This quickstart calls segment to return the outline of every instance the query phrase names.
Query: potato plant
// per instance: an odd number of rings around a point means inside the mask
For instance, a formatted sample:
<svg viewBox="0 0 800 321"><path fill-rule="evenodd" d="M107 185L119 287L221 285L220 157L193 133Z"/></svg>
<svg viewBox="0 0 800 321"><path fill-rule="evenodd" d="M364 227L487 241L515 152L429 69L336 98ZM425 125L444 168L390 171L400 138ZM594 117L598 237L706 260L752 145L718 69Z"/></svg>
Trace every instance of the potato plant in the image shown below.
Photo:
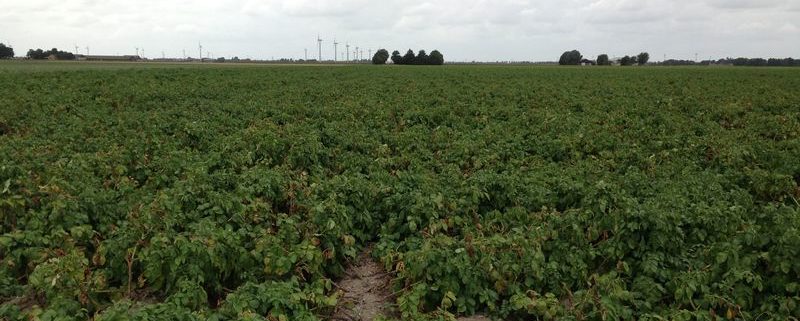
<svg viewBox="0 0 800 321"><path fill-rule="evenodd" d="M614 69L466 66L433 68L313 67L110 67L106 68L0 68L0 320L322 320L331 314L339 299L336 285L349 261L370 244L374 256L393 277L394 318L406 320L446 320L478 313L506 320L795 320L800 313L800 212L800 72L794 70L661 68Z"/></svg>

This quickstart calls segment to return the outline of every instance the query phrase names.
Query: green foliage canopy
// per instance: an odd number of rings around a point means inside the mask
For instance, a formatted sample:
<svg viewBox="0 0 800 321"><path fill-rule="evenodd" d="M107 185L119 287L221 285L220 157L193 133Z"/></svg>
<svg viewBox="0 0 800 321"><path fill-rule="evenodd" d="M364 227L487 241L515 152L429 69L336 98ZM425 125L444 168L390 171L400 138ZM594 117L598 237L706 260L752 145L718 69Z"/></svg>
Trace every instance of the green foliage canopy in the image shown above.
<svg viewBox="0 0 800 321"><path fill-rule="evenodd" d="M637 55L637 63L640 65L646 65L650 58L649 53L645 52L643 52Z"/></svg>
<svg viewBox="0 0 800 321"><path fill-rule="evenodd" d="M381 65L386 64L386 63L390 57L389 52L385 49L379 49L374 55L372 58L372 63L377 65Z"/></svg>
<svg viewBox="0 0 800 321"><path fill-rule="evenodd" d="M47 52L41 49L32 50L31 48L28 52L26 56L31 59L41 60L45 59L49 59L51 56L58 60L74 60L75 56L73 53L59 50L57 48L53 48Z"/></svg>
<svg viewBox="0 0 800 321"><path fill-rule="evenodd" d="M0 59L9 59L14 57L14 52L13 48L2 43L0 43Z"/></svg>
<svg viewBox="0 0 800 321"><path fill-rule="evenodd" d="M602 54L597 57L597 65L604 66L612 65L607 54Z"/></svg>
<svg viewBox="0 0 800 321"><path fill-rule="evenodd" d="M560 58L559 61L559 65L580 65L583 58L582 54L577 50L571 50L573 51L568 51L563 53Z"/></svg>

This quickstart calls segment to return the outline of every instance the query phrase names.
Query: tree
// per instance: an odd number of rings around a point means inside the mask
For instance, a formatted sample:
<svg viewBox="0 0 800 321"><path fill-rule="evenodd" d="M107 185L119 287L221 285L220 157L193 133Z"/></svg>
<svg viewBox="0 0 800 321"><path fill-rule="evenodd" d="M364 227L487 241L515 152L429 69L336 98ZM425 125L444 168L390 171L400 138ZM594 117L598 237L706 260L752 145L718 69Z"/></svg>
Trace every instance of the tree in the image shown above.
<svg viewBox="0 0 800 321"><path fill-rule="evenodd" d="M34 50L35 49L29 49L26 56L31 59L45 59L47 58L42 49L38 49Z"/></svg>
<svg viewBox="0 0 800 321"><path fill-rule="evenodd" d="M0 59L9 59L14 57L14 52L13 48L2 43L0 43Z"/></svg>
<svg viewBox="0 0 800 321"><path fill-rule="evenodd" d="M782 58L784 59L774 58L767 59L761 58L749 58L742 57L734 59L728 58L723 62L737 66L800 66L800 60L795 59L791 58Z"/></svg>
<svg viewBox="0 0 800 321"><path fill-rule="evenodd" d="M743 66L747 65L749 60L748 58L740 57L733 60L733 65L736 66Z"/></svg>
<svg viewBox="0 0 800 321"><path fill-rule="evenodd" d="M393 63L398 65L402 64L403 57L401 56L399 51L395 50L392 54L391 59Z"/></svg>
<svg viewBox="0 0 800 321"><path fill-rule="evenodd" d="M763 58L752 58L754 59L749 59L748 64L750 66L766 66L767 64L767 60Z"/></svg>
<svg viewBox="0 0 800 321"><path fill-rule="evenodd" d="M394 64L401 65L444 65L444 58L442 54L438 50L434 50L429 54L424 50L420 50L416 56L413 50L409 49L404 56L400 56L400 52L396 51L393 52L391 58Z"/></svg>
<svg viewBox="0 0 800 321"><path fill-rule="evenodd" d="M688 66L698 64L694 61L688 60L683 60L669 59L662 62L661 65L670 66Z"/></svg>
<svg viewBox="0 0 800 321"><path fill-rule="evenodd" d="M428 62L429 57L426 51L424 50L420 50L416 57L414 61L414 64L419 65L425 65L429 64L429 60Z"/></svg>
<svg viewBox="0 0 800 321"><path fill-rule="evenodd" d="M43 59L47 59L51 56L54 56L55 59L62 60L74 60L76 56L72 53L58 50L57 48L53 48L48 51L44 51L41 49L35 49L37 50L30 49L27 54L27 57L31 59L37 59L41 60Z"/></svg>
<svg viewBox="0 0 800 321"><path fill-rule="evenodd" d="M602 54L597 57L597 65L604 66L611 65L609 58L607 54Z"/></svg>
<svg viewBox="0 0 800 321"><path fill-rule="evenodd" d="M429 64L434 65L443 65L444 63L444 59L442 54L437 50L433 50L430 54L429 59Z"/></svg>
<svg viewBox="0 0 800 321"><path fill-rule="evenodd" d="M637 57L637 61L639 65L646 65L649 60L649 53L645 52L641 52Z"/></svg>
<svg viewBox="0 0 800 321"><path fill-rule="evenodd" d="M633 64L632 59L631 57L626 55L620 59L620 64L623 66L629 66Z"/></svg>
<svg viewBox="0 0 800 321"><path fill-rule="evenodd" d="M386 63L390 56L389 55L388 51L385 49L379 49L375 54L372 59L372 63L376 65L381 65L386 64ZM399 51L398 54L399 56Z"/></svg>
<svg viewBox="0 0 800 321"><path fill-rule="evenodd" d="M416 57L414 53L410 48L405 55L404 55L402 60L402 64L412 64L415 62L416 58Z"/></svg>
<svg viewBox="0 0 800 321"><path fill-rule="evenodd" d="M583 58L581 54L578 50L571 50L573 51L568 51L563 53L560 58L559 60L559 64L562 65L580 65L581 63L582 58Z"/></svg>

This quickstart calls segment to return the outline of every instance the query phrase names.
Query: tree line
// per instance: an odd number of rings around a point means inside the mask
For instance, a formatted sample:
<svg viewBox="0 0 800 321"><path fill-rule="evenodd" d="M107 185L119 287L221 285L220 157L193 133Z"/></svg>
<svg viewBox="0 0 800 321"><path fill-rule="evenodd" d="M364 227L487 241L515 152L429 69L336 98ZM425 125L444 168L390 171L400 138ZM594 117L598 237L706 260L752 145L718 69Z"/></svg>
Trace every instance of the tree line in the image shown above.
<svg viewBox="0 0 800 321"><path fill-rule="evenodd" d="M437 50L433 50L429 55L425 50L421 50L415 55L413 50L409 49L406 54L401 56L399 51L395 50L390 56L387 50L380 48L372 58L372 63L378 65L386 64L390 58L395 65L444 65L444 56Z"/></svg>
<svg viewBox="0 0 800 321"><path fill-rule="evenodd" d="M612 62L607 54L602 54L598 56L596 60L585 59L578 50L574 50L570 51L567 51L562 54L559 60L559 65L579 65L583 64L600 65L612 65ZM637 65L643 65L647 64L650 58L649 53L643 52L637 55L633 56L626 55L617 61L620 65L626 66Z"/></svg>
<svg viewBox="0 0 800 321"><path fill-rule="evenodd" d="M619 60L620 65L625 66L629 66L637 64L640 65L644 65L648 63L650 58L649 53L645 52L643 52L635 56L629 56L627 55L623 57Z"/></svg>
<svg viewBox="0 0 800 321"><path fill-rule="evenodd" d="M59 50L57 48L53 48L47 52L41 49L30 49L27 53L27 57L31 59L37 59L39 60L44 59L48 59L51 55L55 57L55 59L60 60L75 60L76 58L73 53Z"/></svg>
<svg viewBox="0 0 800 321"><path fill-rule="evenodd" d="M767 59L761 58L745 58L741 57L735 59L727 58L727 61L723 61L726 63L729 63L735 66L764 66L787 67L800 67L800 60L796 60L792 58L771 58Z"/></svg>
<svg viewBox="0 0 800 321"><path fill-rule="evenodd" d="M670 66L678 66L701 65L705 66L710 65L727 65L740 66L763 67L800 67L800 59L788 58L771 58L767 59L763 58L747 58L741 57L739 58L726 58L715 60L704 60L699 62L691 60L682 60L670 59L659 63L659 65Z"/></svg>
<svg viewBox="0 0 800 321"><path fill-rule="evenodd" d="M657 65L672 66L697 65L724 65L743 66L800 67L800 59L786 58L741 58L727 58L716 60L704 60L700 62L689 60L681 60L671 59L656 63ZM573 50L564 52L559 59L559 65L579 65L583 64L602 65L611 65L615 62L623 66L640 65L644 65L648 63L650 59L649 53L643 52L637 55L629 56L627 55L612 62L607 54L601 54L593 61L584 58L578 50Z"/></svg>
<svg viewBox="0 0 800 321"><path fill-rule="evenodd" d="M0 59L9 59L14 57L14 52L13 48L2 43L0 43Z"/></svg>

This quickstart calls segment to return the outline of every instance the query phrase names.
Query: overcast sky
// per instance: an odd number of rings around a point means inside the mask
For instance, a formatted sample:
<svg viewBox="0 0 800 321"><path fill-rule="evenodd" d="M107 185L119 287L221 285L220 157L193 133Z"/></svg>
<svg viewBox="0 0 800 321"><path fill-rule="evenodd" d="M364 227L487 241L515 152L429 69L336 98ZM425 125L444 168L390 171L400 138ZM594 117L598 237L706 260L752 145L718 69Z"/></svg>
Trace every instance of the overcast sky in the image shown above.
<svg viewBox="0 0 800 321"><path fill-rule="evenodd" d="M703 59L731 56L768 57L800 57L800 0L506 0L377 1L373 0L93 0L0 0L0 42L10 43L18 55L24 55L28 48L57 48L72 51L77 44L83 54L89 45L91 54L135 54L135 47L143 47L147 57L180 57L184 49L191 56L198 56L198 41L215 56L263 58L281 57L302 58L306 47L314 58L317 52L316 35L323 37L323 58L332 59L334 37L340 42L339 53L344 52L344 43L368 49L385 48L403 52L410 48L442 51L446 59L491 61L502 60L556 60L564 50L579 49L585 56L593 57L603 52L615 57L647 50L655 61L663 58L694 59L696 53Z"/></svg>

